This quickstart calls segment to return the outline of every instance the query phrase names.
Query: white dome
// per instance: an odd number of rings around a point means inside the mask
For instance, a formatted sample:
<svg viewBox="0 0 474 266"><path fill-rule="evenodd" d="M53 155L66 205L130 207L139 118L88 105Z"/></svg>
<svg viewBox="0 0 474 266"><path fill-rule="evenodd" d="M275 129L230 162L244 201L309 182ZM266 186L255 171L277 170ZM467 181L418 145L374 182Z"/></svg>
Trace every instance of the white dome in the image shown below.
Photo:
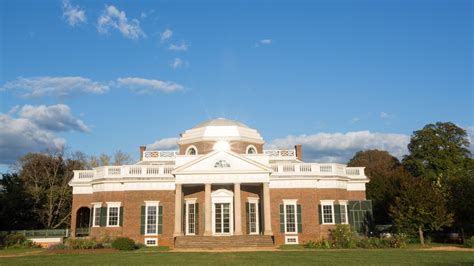
<svg viewBox="0 0 474 266"><path fill-rule="evenodd" d="M203 122L181 134L181 137L177 144L187 144L202 141L217 141L221 140L232 141L242 141L261 144L264 143L263 139L257 130L250 128L246 125L237 121L222 118L218 118Z"/></svg>

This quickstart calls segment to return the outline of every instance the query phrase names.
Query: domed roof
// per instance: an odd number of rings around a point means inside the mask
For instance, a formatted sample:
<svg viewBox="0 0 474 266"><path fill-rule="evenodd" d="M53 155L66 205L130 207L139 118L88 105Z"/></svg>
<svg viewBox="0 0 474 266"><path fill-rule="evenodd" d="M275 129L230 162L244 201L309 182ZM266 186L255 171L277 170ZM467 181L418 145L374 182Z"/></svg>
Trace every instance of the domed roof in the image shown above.
<svg viewBox="0 0 474 266"><path fill-rule="evenodd" d="M181 134L181 138L179 139L178 144L185 144L202 141L217 141L221 140L234 141L244 141L246 142L263 144L264 142L258 131L249 127L241 122L223 118L218 118L203 122Z"/></svg>
<svg viewBox="0 0 474 266"><path fill-rule="evenodd" d="M246 128L248 128L248 126L240 122L233 120L222 118L215 118L217 119L213 119L205 121L201 123L194 127L195 128L197 128L209 126L238 126Z"/></svg>

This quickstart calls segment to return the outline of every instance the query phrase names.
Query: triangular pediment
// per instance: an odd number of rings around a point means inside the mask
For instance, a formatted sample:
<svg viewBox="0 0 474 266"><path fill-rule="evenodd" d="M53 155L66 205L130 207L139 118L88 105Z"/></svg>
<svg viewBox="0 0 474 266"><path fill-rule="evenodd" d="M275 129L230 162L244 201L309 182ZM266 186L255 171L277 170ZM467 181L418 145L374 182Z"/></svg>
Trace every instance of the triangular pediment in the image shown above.
<svg viewBox="0 0 474 266"><path fill-rule="evenodd" d="M231 151L215 151L193 161L187 163L177 168L172 172L176 175L180 174L207 173L211 174L214 173L269 173L273 171L268 167L256 161L247 158Z"/></svg>

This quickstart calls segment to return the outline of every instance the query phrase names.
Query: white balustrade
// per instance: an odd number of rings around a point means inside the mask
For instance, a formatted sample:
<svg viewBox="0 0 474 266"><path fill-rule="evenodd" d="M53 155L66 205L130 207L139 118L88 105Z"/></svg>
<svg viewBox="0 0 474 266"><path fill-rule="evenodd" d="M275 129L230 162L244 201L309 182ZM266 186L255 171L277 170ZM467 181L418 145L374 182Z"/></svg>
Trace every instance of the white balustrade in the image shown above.
<svg viewBox="0 0 474 266"><path fill-rule="evenodd" d="M347 167L346 165L338 164L329 164L307 163L295 163L291 164L271 164L270 167L273 171L272 176L306 176L310 175L329 176L344 176L352 178L365 178L364 171L364 167Z"/></svg>
<svg viewBox="0 0 474 266"><path fill-rule="evenodd" d="M143 154L143 161L170 161L175 160L175 158L178 154L179 156L179 151L144 151Z"/></svg>
<svg viewBox="0 0 474 266"><path fill-rule="evenodd" d="M263 153L268 156L271 158L269 159L281 159L296 158L296 151L294 150L264 150Z"/></svg>

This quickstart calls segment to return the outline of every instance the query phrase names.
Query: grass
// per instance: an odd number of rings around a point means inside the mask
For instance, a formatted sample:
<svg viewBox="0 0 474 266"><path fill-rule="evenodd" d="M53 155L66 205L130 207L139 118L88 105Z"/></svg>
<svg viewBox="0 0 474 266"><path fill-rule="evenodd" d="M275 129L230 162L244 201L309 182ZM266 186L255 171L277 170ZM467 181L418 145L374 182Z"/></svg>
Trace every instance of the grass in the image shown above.
<svg viewBox="0 0 474 266"><path fill-rule="evenodd" d="M158 252L158 248L147 248L135 251L104 254L93 253L77 254L60 254L52 255L45 251L40 254L29 255L14 257L0 257L0 265L98 265L138 265L149 264L172 265L292 265L474 265L474 252L458 251L427 251L415 249L349 250L315 250L281 251L241 252L217 252L213 253L199 252ZM6 253L0 252L0 256Z"/></svg>

